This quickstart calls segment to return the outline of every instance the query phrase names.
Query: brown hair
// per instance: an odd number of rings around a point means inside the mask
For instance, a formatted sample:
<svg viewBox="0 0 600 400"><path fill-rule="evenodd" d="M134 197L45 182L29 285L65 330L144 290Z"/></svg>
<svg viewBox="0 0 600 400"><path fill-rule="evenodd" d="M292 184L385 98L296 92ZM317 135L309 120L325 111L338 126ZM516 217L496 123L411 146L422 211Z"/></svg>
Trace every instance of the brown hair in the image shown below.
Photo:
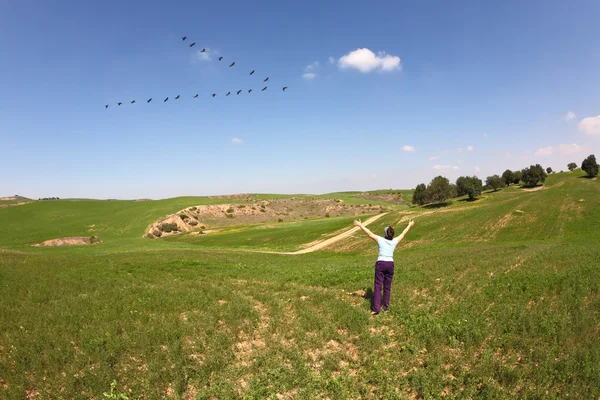
<svg viewBox="0 0 600 400"><path fill-rule="evenodd" d="M392 226L388 226L387 228L386 237L388 239L393 239L395 232Z"/></svg>

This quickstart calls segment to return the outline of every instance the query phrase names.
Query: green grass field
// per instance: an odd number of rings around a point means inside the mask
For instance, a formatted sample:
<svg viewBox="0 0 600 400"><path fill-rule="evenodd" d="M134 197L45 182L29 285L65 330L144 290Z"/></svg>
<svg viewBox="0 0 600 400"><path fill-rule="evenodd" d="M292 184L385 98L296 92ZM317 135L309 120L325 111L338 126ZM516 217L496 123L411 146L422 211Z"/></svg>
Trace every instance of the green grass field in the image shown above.
<svg viewBox="0 0 600 400"><path fill-rule="evenodd" d="M261 254L255 250L289 251L350 228L352 218L345 217L277 224L229 227L220 232L201 236L184 235L152 240L141 237L146 227L157 218L191 205L230 201L226 199L184 198L144 202L121 201L59 200L0 208L0 398L102 399L116 380L115 392L131 399L216 399L471 398L600 399L600 206L600 182L583 178L580 171L550 175L543 190L526 191L514 185L471 202L456 200L444 208L397 208L369 226L379 235L386 224L393 224L399 234L411 217L416 224L396 251L396 268L390 313L369 317L369 299L351 293L371 289L377 245L360 233L317 252L301 255ZM57 237L94 234L104 241L93 246L36 248L29 245Z"/></svg>

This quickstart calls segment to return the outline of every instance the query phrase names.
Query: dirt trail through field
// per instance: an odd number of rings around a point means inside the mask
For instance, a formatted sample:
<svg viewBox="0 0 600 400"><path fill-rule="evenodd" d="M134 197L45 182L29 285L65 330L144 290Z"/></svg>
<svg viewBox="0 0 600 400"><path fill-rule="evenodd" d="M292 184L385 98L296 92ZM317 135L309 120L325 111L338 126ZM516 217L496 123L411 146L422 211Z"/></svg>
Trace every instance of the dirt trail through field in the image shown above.
<svg viewBox="0 0 600 400"><path fill-rule="evenodd" d="M325 240L307 248L303 249L293 252L283 252L261 251L251 251L256 252L272 254L276 254L295 255L308 253L316 251L321 249L346 238L351 236L361 228L354 227L349 230L340 234ZM365 227L388 213L383 213L373 216L362 223Z"/></svg>

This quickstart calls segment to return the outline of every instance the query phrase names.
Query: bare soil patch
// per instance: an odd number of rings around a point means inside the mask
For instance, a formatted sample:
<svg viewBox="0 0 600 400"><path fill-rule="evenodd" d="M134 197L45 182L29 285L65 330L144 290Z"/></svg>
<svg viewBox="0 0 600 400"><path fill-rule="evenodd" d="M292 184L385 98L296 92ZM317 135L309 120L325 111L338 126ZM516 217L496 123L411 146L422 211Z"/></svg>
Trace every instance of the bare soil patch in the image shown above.
<svg viewBox="0 0 600 400"><path fill-rule="evenodd" d="M99 238L92 236L77 236L75 237L68 237L48 240L38 244L34 244L31 246L40 247L66 246L87 245L96 244L102 242Z"/></svg>

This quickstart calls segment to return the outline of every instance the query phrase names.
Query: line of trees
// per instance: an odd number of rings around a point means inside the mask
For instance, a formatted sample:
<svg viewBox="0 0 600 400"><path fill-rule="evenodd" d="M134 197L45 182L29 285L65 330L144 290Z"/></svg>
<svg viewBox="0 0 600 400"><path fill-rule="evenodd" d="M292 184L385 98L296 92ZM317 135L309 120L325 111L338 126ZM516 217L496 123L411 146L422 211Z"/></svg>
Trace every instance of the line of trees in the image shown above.
<svg viewBox="0 0 600 400"><path fill-rule="evenodd" d="M59 197L47 197L45 198L40 198L37 200L59 200Z"/></svg>
<svg viewBox="0 0 600 400"><path fill-rule="evenodd" d="M413 204L421 205L431 203L443 203L449 199L466 195L468 195L469 200L473 200L480 196L483 190L492 190L496 191L511 184L518 184L522 182L524 187L534 187L541 183L544 183L548 175L553 172L551 166L545 169L539 164L535 164L518 171L505 170L501 176L497 175L488 176L485 181L485 186L483 186L483 181L476 176L462 176L458 178L455 184L451 184L447 178L440 176L434 177L428 186L421 182L415 189L412 200ZM586 172L589 177L597 176L599 171L599 167L593 154L583 160L581 169ZM568 169L571 171L577 168L577 164L573 162L568 164Z"/></svg>

